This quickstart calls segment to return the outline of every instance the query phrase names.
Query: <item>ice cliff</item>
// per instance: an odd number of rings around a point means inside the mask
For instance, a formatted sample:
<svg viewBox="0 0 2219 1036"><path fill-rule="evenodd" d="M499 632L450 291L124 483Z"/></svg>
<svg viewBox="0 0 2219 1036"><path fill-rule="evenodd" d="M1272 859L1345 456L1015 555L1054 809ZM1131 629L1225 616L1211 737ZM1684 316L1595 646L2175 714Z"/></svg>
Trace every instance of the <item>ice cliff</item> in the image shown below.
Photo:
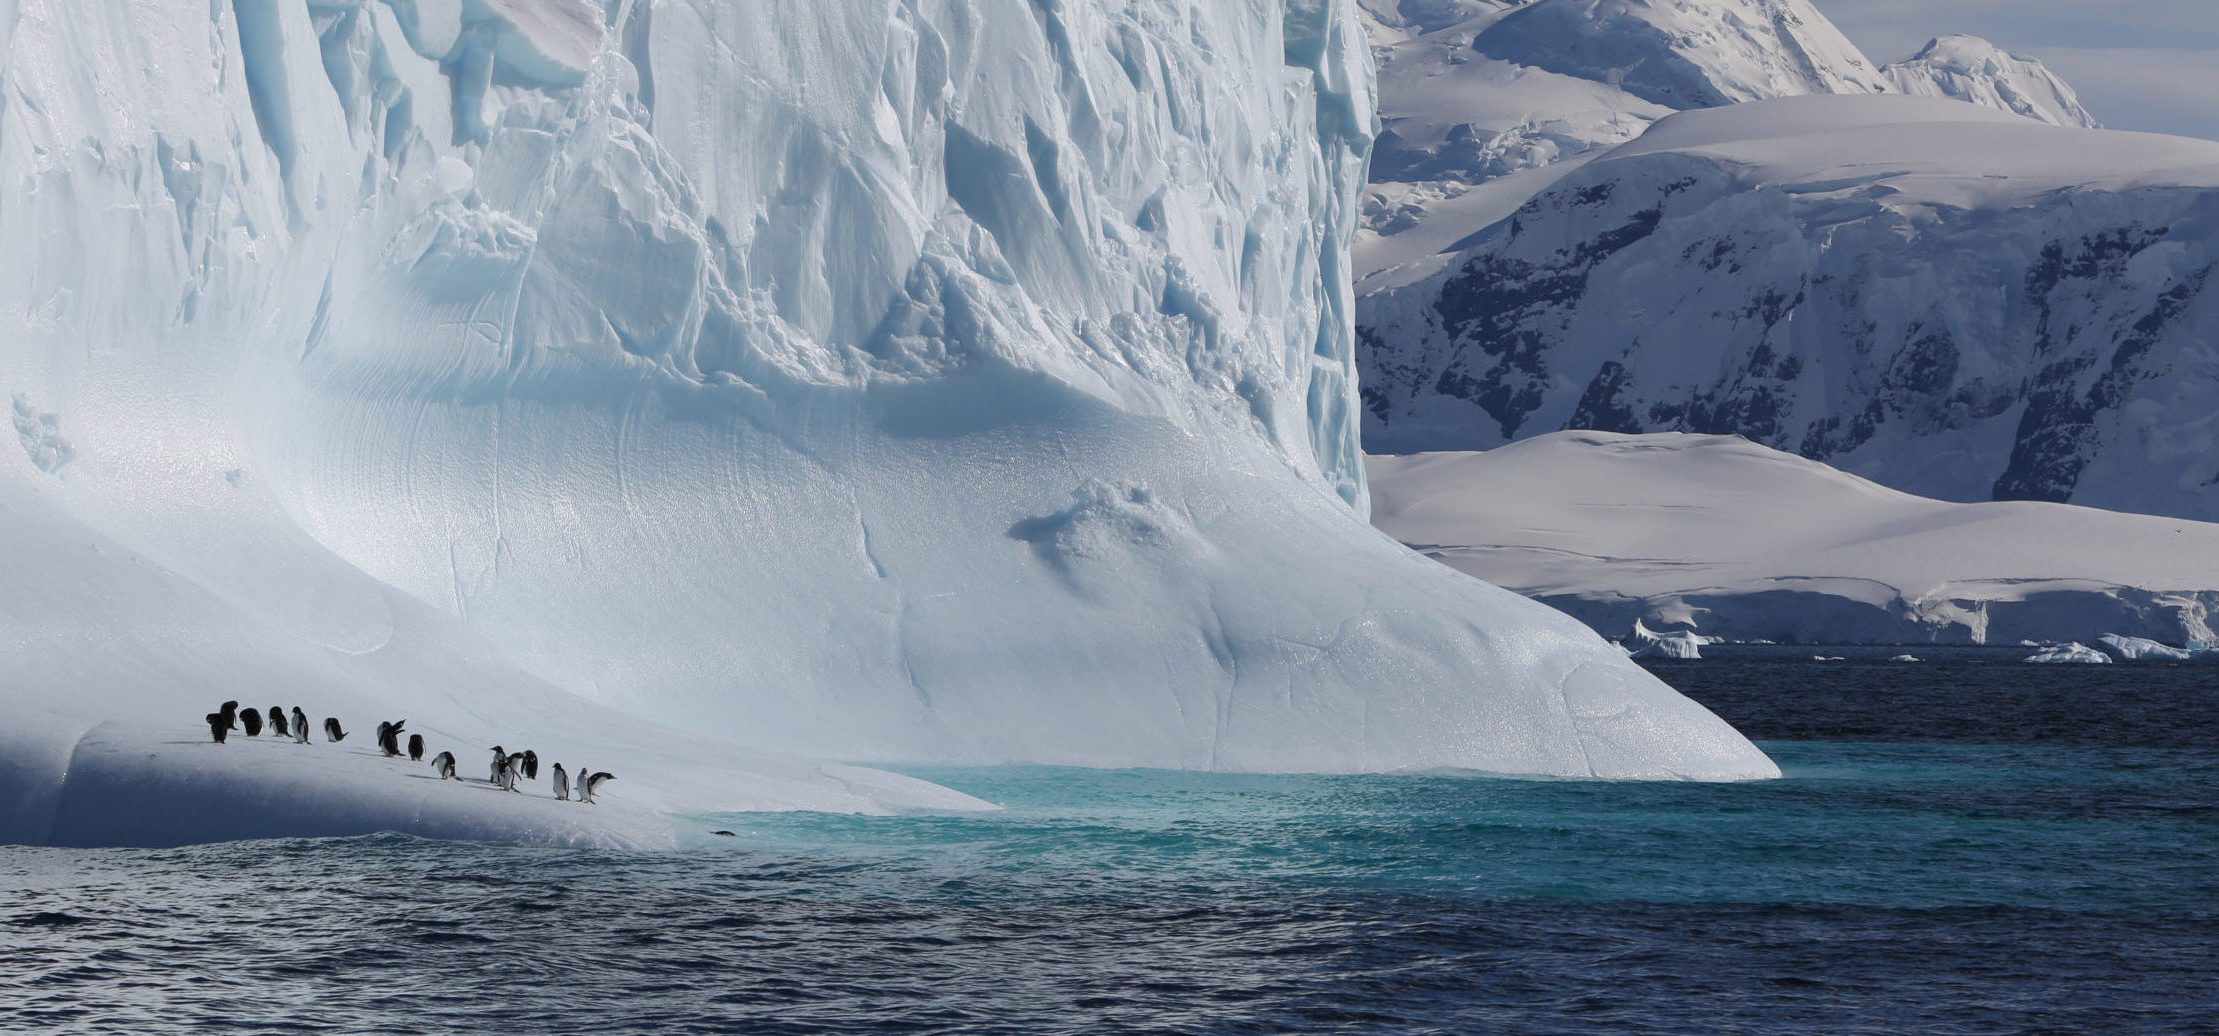
<svg viewBox="0 0 2219 1036"><path fill-rule="evenodd" d="M714 741L848 759L1344 770L1432 766L1623 776L1763 777L1771 764L1718 720L1628 665L1578 625L1410 555L1363 525L1347 245L1374 123L1369 58L1349 0L631 2L627 0L235 0L203 6L18 2L0 24L0 230L11 240L0 304L12 346L0 363L20 442L0 478L65 548L10 559L18 574L156 571L176 592L110 610L92 583L62 578L17 621L98 626L80 639L12 638L0 674L52 721L9 742L6 764L33 794L6 833L31 840L67 792L68 761L113 712L197 740L208 695L233 682L345 697L371 722L394 704L440 711L455 738L492 740L520 715L580 742L616 730L645 767L672 726ZM887 777L877 785L760 756L792 785L728 774L721 789L742 805L883 808L961 801Z"/></svg>
<svg viewBox="0 0 2219 1036"><path fill-rule="evenodd" d="M2219 469L2213 461L2211 345L2219 330L2211 279L2219 264L2219 143L2048 126L1982 107L1926 97L1795 97L1673 115L1630 144L1550 170L1554 179L1455 250L1376 281L1361 303L1369 445L1376 451L1481 448L1562 428L1737 433L1917 494L1953 500L2036 499L2201 518L2219 517Z"/></svg>

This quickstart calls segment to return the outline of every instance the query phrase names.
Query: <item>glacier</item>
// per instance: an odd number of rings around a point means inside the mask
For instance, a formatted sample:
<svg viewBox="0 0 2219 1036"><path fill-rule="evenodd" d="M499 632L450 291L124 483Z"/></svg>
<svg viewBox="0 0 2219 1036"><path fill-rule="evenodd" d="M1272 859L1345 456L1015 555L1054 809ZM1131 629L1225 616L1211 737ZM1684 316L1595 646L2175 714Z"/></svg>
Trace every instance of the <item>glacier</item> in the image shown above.
<svg viewBox="0 0 2219 1036"><path fill-rule="evenodd" d="M1445 452L1369 458L1377 527L1449 566L1547 602L1610 636L1634 629L1628 647L1652 648L1662 635L1813 644L1943 644L2088 643L2123 659L2192 657L2162 644L2209 644L2219 623L2219 524L2034 501L1955 503L1914 496L1736 436L1561 431L1476 453Z"/></svg>
<svg viewBox="0 0 2219 1036"><path fill-rule="evenodd" d="M673 2L538 0L233 0L202 7L19 0L0 42L0 231L24 245L1 260L0 317L15 345L0 361L21 447L0 462L15 582L45 589L19 598L0 674L31 722L0 738L0 841L119 841L180 794L248 796L276 834L333 814L358 827L626 843L650 836L575 811L557 828L353 760L287 769L270 745L218 761L198 717L223 697L297 699L358 729L398 716L466 746L535 733L544 749L617 771L640 808L979 809L976 800L879 771L809 761L1041 762L1260 770L1471 769L1518 773L1738 779L1778 773L1748 742L1571 620L1434 565L1364 525L1348 247L1374 127L1370 58L1349 0ZM240 835L238 809L167 817L161 840Z"/></svg>

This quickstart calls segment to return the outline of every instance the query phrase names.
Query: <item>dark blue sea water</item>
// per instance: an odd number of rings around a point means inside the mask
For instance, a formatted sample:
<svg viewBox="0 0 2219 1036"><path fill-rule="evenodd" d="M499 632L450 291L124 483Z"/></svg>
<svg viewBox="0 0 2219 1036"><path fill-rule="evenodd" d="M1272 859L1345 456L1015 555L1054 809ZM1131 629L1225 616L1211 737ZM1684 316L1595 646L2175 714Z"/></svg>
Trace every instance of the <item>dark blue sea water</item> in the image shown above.
<svg viewBox="0 0 2219 1036"><path fill-rule="evenodd" d="M400 837L244 843L159 851L0 849L0 1030L35 1032L703 1032L2178 1033L2219 1031L2219 667L2018 665L1997 652L1950 652L1929 663L1811 662L1811 649L1734 649L1703 663L1660 663L1656 670L1757 737L1790 774L1785 781L1723 786L1504 780L1468 776L1260 777L1025 768L914 771L1007 805L994 816L867 818L798 815L702 817L697 842L678 852L642 854L431 842Z"/></svg>

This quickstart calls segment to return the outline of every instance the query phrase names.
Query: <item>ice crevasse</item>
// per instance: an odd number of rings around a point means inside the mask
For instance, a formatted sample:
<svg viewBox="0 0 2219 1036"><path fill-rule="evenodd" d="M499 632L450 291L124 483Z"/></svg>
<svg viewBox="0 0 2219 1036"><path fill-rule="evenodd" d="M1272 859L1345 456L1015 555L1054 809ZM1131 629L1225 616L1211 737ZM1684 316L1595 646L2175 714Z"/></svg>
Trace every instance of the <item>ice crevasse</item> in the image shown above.
<svg viewBox="0 0 2219 1036"><path fill-rule="evenodd" d="M588 743L612 730L681 728L753 760L767 750L856 761L1041 762L1260 770L1476 769L1557 774L1747 778L1777 772L1746 740L1569 620L1429 563L1367 528L1355 418L1347 244L1373 121L1368 57L1348 0L754 0L228 0L193 6L15 0L0 6L0 225L4 381L23 448L0 459L1 521L37 524L51 549L18 552L6 566L47 593L3 606L19 632L0 654L0 678L49 720L0 740L0 760L30 788L125 707L196 729L204 695L244 681L438 713L464 742L530 718ZM738 805L899 808L930 789L852 795L857 770L821 781L841 793ZM640 734L647 786L726 779L653 771L654 737ZM54 811L52 788L16 803L17 833ZM153 579L165 594L100 594Z"/></svg>

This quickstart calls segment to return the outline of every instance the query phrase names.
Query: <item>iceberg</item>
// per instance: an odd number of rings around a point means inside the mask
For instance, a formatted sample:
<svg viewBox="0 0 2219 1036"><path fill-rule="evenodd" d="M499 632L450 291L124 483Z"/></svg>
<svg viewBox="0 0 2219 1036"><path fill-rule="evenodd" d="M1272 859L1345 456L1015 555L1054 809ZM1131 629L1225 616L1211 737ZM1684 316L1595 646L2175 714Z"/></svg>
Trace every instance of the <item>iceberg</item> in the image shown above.
<svg viewBox="0 0 2219 1036"><path fill-rule="evenodd" d="M2049 664L2104 664L2113 661L2108 655L2077 642L2047 645L2023 660L2028 663Z"/></svg>
<svg viewBox="0 0 2219 1036"><path fill-rule="evenodd" d="M1627 639L1631 657L1646 659L1700 660L1702 646L1717 642L1716 638L1705 637L1688 630L1679 630L1663 632L1652 631L1637 617L1631 634Z"/></svg>
<svg viewBox="0 0 2219 1036"><path fill-rule="evenodd" d="M2097 648L2118 661L2187 661L2198 658L2201 653L2169 645L2146 638L2107 634L2098 639Z"/></svg>
<svg viewBox="0 0 2219 1036"><path fill-rule="evenodd" d="M982 804L907 778L809 759L1322 770L1457 767L1518 773L1740 779L1778 773L1750 743L1575 622L1427 562L1369 529L1357 431L1348 247L1373 126L1369 57L1349 0L1246 4L265 0L142 8L24 0L1 43L0 230L25 246L0 261L0 320L14 345L0 363L21 449L0 460L10 558L17 630L0 659L10 707L41 718L1 736L0 840L128 839L130 826L72 835L134 788L200 791L133 800L212 803L208 774L262 803L260 833L283 833L350 779L269 744L206 746L200 715L226 697L304 706L359 728L400 716L455 746L521 745L621 773L614 800L661 812L716 808L934 809ZM358 823L533 837L539 822L487 823L477 807L401 807L463 795L398 773L360 780ZM234 834L204 805L160 835Z"/></svg>

